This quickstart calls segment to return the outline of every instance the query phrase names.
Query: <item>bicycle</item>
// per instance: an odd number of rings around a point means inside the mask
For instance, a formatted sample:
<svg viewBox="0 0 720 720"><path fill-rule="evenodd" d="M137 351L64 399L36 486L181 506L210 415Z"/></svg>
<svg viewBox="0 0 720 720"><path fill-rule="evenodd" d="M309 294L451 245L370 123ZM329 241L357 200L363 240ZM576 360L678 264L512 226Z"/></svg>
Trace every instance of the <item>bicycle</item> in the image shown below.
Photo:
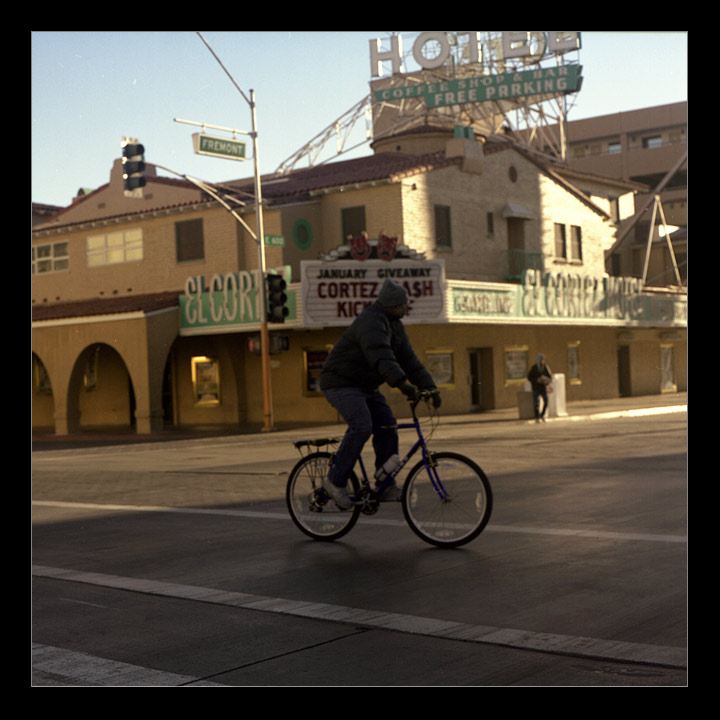
<svg viewBox="0 0 720 720"><path fill-rule="evenodd" d="M291 517L298 528L313 539L329 541L341 538L353 528L361 514L374 515L379 509L381 496L419 449L422 457L409 471L402 489L401 501L404 518L413 532L423 540L438 547L458 547L475 539L486 527L491 515L493 499L490 483L482 469L471 459L455 452L430 452L417 412L418 404L424 400L429 408L433 434L437 426L437 414L428 401L431 393L422 392L417 400L411 401L412 421L392 426L398 429L416 429L417 440L395 468L377 488L372 488L362 457L356 465L360 472L360 479L354 469L349 478L354 504L350 509L340 508L322 487L322 481L331 466L340 438L327 438L312 440L300 440L293 443L302 456L290 473L286 491L286 502Z"/></svg>

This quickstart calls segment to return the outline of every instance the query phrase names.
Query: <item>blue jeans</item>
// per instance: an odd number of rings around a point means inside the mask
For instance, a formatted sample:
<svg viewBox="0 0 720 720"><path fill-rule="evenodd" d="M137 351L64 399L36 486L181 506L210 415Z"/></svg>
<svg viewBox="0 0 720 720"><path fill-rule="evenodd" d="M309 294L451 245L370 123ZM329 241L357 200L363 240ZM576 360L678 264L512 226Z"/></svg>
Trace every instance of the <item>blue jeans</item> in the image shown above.
<svg viewBox="0 0 720 720"><path fill-rule="evenodd" d="M379 390L369 391L358 388L347 387L324 390L323 394L349 426L340 445L330 472L330 480L338 486L345 486L367 440L373 435L373 446L376 457L375 468L383 464L391 455L398 453L398 435L396 429L382 427L396 425L396 420L384 396Z"/></svg>

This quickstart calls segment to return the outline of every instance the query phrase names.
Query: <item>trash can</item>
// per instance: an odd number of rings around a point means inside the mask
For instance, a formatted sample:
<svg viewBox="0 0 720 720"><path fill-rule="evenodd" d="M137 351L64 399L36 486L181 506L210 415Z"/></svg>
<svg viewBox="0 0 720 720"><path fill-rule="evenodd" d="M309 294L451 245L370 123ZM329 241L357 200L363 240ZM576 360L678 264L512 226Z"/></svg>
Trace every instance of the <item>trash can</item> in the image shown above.
<svg viewBox="0 0 720 720"><path fill-rule="evenodd" d="M530 383L525 381L522 391L517 391L518 419L534 419L534 401Z"/></svg>
<svg viewBox="0 0 720 720"><path fill-rule="evenodd" d="M546 415L549 417L562 417L567 416L566 406L565 375L561 373L553 373L553 380L548 389L548 407Z"/></svg>

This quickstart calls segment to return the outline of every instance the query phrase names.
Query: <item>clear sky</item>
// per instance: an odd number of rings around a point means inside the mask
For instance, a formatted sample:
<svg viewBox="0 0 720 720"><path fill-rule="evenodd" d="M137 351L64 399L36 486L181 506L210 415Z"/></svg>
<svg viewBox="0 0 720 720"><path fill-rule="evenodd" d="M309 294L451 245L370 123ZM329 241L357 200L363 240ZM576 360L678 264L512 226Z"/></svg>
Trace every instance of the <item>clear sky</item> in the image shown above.
<svg viewBox="0 0 720 720"><path fill-rule="evenodd" d="M252 160L242 162L194 155L191 135L201 129L173 121L177 118L250 131L252 125L249 106L195 31L100 31L40 31L31 33L31 100L32 138L31 201L66 206L81 188L95 188L108 182L113 160L121 155L121 137L136 137L145 145L147 161L200 179L218 182L252 176ZM389 31L256 31L238 32L200 31L245 94L256 92L260 172L268 174L370 93L369 39L388 37ZM583 31L579 60L583 68L583 83L567 119L572 120L687 100L688 31ZM341 158L371 154L368 144Z"/></svg>

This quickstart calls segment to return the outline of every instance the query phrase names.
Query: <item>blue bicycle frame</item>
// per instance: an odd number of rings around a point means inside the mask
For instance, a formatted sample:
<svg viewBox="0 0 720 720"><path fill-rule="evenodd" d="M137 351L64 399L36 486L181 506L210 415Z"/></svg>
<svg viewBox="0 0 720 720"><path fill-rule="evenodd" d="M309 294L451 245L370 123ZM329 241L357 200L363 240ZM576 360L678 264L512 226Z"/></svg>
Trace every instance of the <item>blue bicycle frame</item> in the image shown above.
<svg viewBox="0 0 720 720"><path fill-rule="evenodd" d="M420 422L415 412L417 401L411 404L413 418L413 422L401 423L392 426L388 426L383 429L415 429L419 438L394 469L376 489L377 495L381 497L383 493L418 450L422 448L422 459L434 488L442 501L448 500L448 496L438 476L435 462L432 455L428 452L425 438L423 434ZM360 456L358 460L363 476L363 485L369 488L369 480L363 460Z"/></svg>

